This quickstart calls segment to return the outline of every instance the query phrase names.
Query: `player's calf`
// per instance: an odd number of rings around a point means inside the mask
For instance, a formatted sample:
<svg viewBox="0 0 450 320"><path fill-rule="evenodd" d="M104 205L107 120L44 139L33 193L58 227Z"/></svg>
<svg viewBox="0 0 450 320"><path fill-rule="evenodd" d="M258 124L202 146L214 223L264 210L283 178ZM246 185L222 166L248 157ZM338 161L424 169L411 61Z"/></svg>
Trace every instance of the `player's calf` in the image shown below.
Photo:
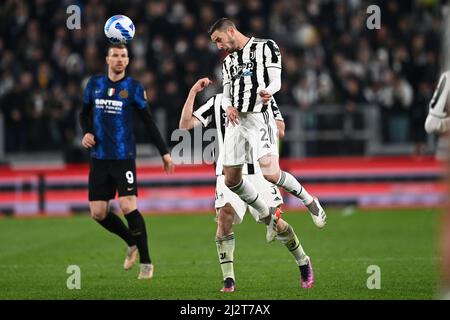
<svg viewBox="0 0 450 320"><path fill-rule="evenodd" d="M217 216L217 226L216 237L220 238L231 233L232 233L232 226L234 218L235 212L232 206L228 203L226 205L218 209Z"/></svg>

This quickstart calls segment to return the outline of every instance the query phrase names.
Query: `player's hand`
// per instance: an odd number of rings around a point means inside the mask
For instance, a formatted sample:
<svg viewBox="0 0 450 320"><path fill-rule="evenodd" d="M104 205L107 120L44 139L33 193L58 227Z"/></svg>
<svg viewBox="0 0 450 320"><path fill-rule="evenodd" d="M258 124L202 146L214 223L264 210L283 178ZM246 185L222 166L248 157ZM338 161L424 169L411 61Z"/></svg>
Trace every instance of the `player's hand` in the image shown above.
<svg viewBox="0 0 450 320"><path fill-rule="evenodd" d="M174 168L171 156L169 153L162 155L162 158L164 166L164 171L168 174L172 174L174 170Z"/></svg>
<svg viewBox="0 0 450 320"><path fill-rule="evenodd" d="M210 79L205 77L205 78L200 79L195 83L191 89L194 93L197 93L203 91L204 89L205 88L211 84L212 82Z"/></svg>
<svg viewBox="0 0 450 320"><path fill-rule="evenodd" d="M83 138L82 141L82 146L86 148L90 148L94 146L95 144L95 140L94 135L90 133L86 133Z"/></svg>
<svg viewBox="0 0 450 320"><path fill-rule="evenodd" d="M238 124L239 124L239 117L238 112L236 108L232 106L229 106L227 109L226 114L227 112L227 120L226 127L230 123L234 126Z"/></svg>
<svg viewBox="0 0 450 320"><path fill-rule="evenodd" d="M268 92L265 90L261 90L259 94L264 105L268 104L268 103L272 97L272 95Z"/></svg>

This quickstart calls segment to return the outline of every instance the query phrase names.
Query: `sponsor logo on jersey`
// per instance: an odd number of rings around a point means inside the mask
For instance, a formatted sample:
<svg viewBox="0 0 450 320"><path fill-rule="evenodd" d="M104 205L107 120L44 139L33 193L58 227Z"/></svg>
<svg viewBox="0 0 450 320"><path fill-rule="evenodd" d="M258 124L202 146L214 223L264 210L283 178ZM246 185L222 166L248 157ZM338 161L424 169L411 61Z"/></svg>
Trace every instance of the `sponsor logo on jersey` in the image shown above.
<svg viewBox="0 0 450 320"><path fill-rule="evenodd" d="M123 102L121 101L105 99L95 99L95 107L98 109L102 109L104 112L114 114L121 114L122 112Z"/></svg>
<svg viewBox="0 0 450 320"><path fill-rule="evenodd" d="M98 106L107 106L122 107L124 102L116 100L102 99L95 99L95 104Z"/></svg>
<svg viewBox="0 0 450 320"><path fill-rule="evenodd" d="M231 75L233 81L242 77L248 76L252 76L253 74L254 65L252 62L248 62L240 65L234 66L231 67Z"/></svg>

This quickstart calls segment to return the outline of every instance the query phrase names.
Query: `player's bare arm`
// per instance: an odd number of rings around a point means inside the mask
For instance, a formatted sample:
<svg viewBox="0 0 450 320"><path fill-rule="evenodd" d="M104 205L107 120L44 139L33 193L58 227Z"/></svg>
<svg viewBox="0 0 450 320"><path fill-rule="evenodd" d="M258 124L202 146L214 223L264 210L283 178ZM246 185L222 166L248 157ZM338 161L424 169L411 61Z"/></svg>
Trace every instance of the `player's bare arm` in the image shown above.
<svg viewBox="0 0 450 320"><path fill-rule="evenodd" d="M196 126L200 125L202 123L198 119L193 116L193 107L195 99L198 93L204 90L208 86L213 82L208 78L201 78L193 85L185 102L182 112L179 124L179 128L182 129L189 130Z"/></svg>

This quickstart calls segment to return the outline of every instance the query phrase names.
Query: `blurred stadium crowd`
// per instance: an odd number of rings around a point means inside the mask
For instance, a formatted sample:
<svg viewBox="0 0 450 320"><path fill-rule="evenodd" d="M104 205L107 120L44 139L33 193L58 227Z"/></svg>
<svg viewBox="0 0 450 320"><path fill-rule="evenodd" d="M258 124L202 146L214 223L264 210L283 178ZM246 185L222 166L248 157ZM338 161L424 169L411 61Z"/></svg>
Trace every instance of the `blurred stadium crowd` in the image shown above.
<svg viewBox="0 0 450 320"><path fill-rule="evenodd" d="M234 19L243 33L261 38L273 38L281 48L283 61L282 90L275 96L282 107L309 109L324 103L338 103L345 113L354 113L367 102L374 104L381 110L384 137L386 141L407 140L419 144L425 141L423 126L427 111L427 107L440 73L440 48L442 29L442 13L438 1L280 0L276 1L258 0L237 1L229 0L117 1L87 0L83 1L5 0L0 7L0 109L4 119L6 152L53 150L67 150L79 143L77 113L81 105L83 85L89 75L102 73L106 70L104 59L107 44L102 27L109 16L120 13L131 17L136 27L136 35L129 47L131 57L130 74L142 81L153 109L162 108L168 112L167 134L177 127L179 114L188 90L197 78L204 76L212 77L216 84L203 95L208 96L220 90L222 54L210 42L206 31L217 18L226 16ZM80 5L82 11L81 30L69 30L66 26L66 8L72 4ZM380 5L382 29L369 31L366 26L366 7L372 4Z"/></svg>

